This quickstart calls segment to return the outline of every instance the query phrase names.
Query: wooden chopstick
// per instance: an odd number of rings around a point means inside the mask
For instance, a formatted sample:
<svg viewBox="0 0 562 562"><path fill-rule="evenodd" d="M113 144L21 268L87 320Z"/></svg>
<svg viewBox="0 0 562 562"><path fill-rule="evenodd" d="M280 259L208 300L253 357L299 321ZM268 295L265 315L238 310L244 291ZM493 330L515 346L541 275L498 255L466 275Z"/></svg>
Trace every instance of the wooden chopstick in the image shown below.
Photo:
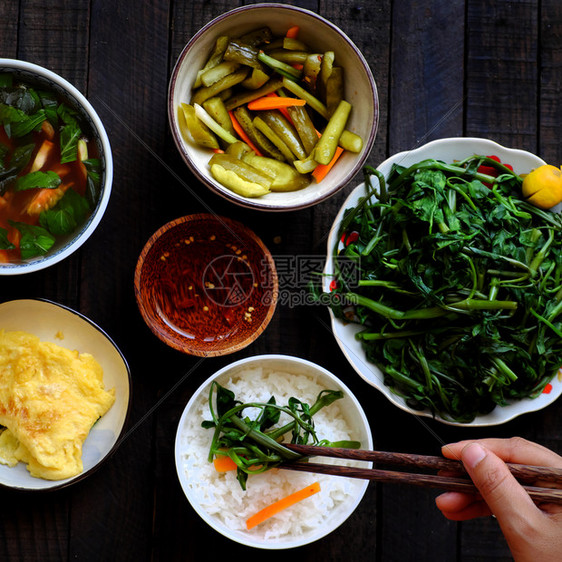
<svg viewBox="0 0 562 562"><path fill-rule="evenodd" d="M323 447L304 445L282 444L288 448L294 451L307 456L320 456L374 462L385 464L440 470L456 473L467 474L462 462L441 457L403 453L354 449ZM538 480L558 483L562 486L562 469L512 463L506 463L513 475L518 479L524 482L534 482Z"/></svg>
<svg viewBox="0 0 562 562"><path fill-rule="evenodd" d="M372 469L297 461L283 464L280 468L290 470L311 472L378 481L388 483L400 483L474 494L478 494L478 490L469 478L393 471L376 468ZM460 474L466 473L461 462L435 457L402 453L395 453L302 445L284 444L288 448L306 456L321 456L374 462L419 468L426 468ZM533 466L508 463L510 470L518 479L526 481L537 480L556 482L562 486L562 470L548 467ZM532 499L536 502L562 503L562 489L532 486L524 486L524 488Z"/></svg>

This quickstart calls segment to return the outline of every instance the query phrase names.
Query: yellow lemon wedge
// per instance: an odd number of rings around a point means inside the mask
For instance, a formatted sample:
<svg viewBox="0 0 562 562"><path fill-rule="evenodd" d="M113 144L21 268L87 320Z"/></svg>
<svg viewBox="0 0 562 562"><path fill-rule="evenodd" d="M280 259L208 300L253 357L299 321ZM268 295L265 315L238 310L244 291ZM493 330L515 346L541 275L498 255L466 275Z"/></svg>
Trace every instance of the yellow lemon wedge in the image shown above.
<svg viewBox="0 0 562 562"><path fill-rule="evenodd" d="M530 203L542 209L549 209L562 201L562 170L552 165L542 165L531 172L524 178L522 186L522 193L524 198Z"/></svg>

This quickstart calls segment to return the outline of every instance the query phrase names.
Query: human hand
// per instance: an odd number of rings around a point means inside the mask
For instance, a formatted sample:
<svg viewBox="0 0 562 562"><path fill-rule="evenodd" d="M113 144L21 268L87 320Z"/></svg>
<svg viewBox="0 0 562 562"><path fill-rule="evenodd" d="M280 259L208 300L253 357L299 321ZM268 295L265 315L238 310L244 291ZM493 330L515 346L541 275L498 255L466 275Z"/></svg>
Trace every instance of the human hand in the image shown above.
<svg viewBox="0 0 562 562"><path fill-rule="evenodd" d="M520 438L509 439L484 439L476 441L464 441L444 446L442 450L445 457L456 460L461 459L468 473L480 492L480 496L454 492L448 492L436 497L437 506L448 519L459 521L492 515L496 517L514 558L517 562L556 561L561 560L562 546L562 505L544 503L537 506L510 472L505 462L562 468L562 457L544 447ZM535 485L542 485L539 481Z"/></svg>

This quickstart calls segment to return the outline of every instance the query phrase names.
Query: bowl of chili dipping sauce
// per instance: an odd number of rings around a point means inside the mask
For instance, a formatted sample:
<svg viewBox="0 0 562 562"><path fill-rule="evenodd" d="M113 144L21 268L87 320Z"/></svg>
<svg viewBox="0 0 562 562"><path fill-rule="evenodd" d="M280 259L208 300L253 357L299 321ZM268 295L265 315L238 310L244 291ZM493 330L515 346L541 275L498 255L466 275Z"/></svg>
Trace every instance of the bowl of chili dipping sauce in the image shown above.
<svg viewBox="0 0 562 562"><path fill-rule="evenodd" d="M278 296L278 280L274 261L268 249L254 232L237 221L209 214L195 214L176 219L164 225L148 240L138 260L134 280L136 300L143 319L158 338L169 346L186 354L204 357L219 356L233 353L249 345L265 330L274 313Z"/></svg>

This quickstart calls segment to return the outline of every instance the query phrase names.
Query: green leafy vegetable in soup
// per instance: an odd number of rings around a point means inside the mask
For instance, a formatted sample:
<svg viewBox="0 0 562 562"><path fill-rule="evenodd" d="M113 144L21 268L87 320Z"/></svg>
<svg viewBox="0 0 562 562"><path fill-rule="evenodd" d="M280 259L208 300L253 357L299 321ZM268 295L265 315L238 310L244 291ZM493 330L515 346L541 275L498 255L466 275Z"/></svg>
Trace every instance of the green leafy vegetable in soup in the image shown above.
<svg viewBox="0 0 562 562"><path fill-rule="evenodd" d="M0 74L0 263L17 262L46 254L60 237L69 236L87 219L99 198L101 165L94 143L89 142L89 133L78 112L52 92L24 83L16 82L12 74Z"/></svg>
<svg viewBox="0 0 562 562"><path fill-rule="evenodd" d="M395 165L387 178L369 167L365 171L367 192L354 208L347 209L342 220L338 246L335 250L335 282L331 283L340 304L332 306L336 316L365 326L356 336L362 342L368 359L380 367L387 385L416 410L428 409L446 419L466 422L512 401L539 395L562 364L562 218L556 213L541 210L520 199L522 178L491 157L475 156L453 164L428 159L407 168ZM356 270L343 269L343 258L355 262ZM494 169L494 176L481 172Z"/></svg>

